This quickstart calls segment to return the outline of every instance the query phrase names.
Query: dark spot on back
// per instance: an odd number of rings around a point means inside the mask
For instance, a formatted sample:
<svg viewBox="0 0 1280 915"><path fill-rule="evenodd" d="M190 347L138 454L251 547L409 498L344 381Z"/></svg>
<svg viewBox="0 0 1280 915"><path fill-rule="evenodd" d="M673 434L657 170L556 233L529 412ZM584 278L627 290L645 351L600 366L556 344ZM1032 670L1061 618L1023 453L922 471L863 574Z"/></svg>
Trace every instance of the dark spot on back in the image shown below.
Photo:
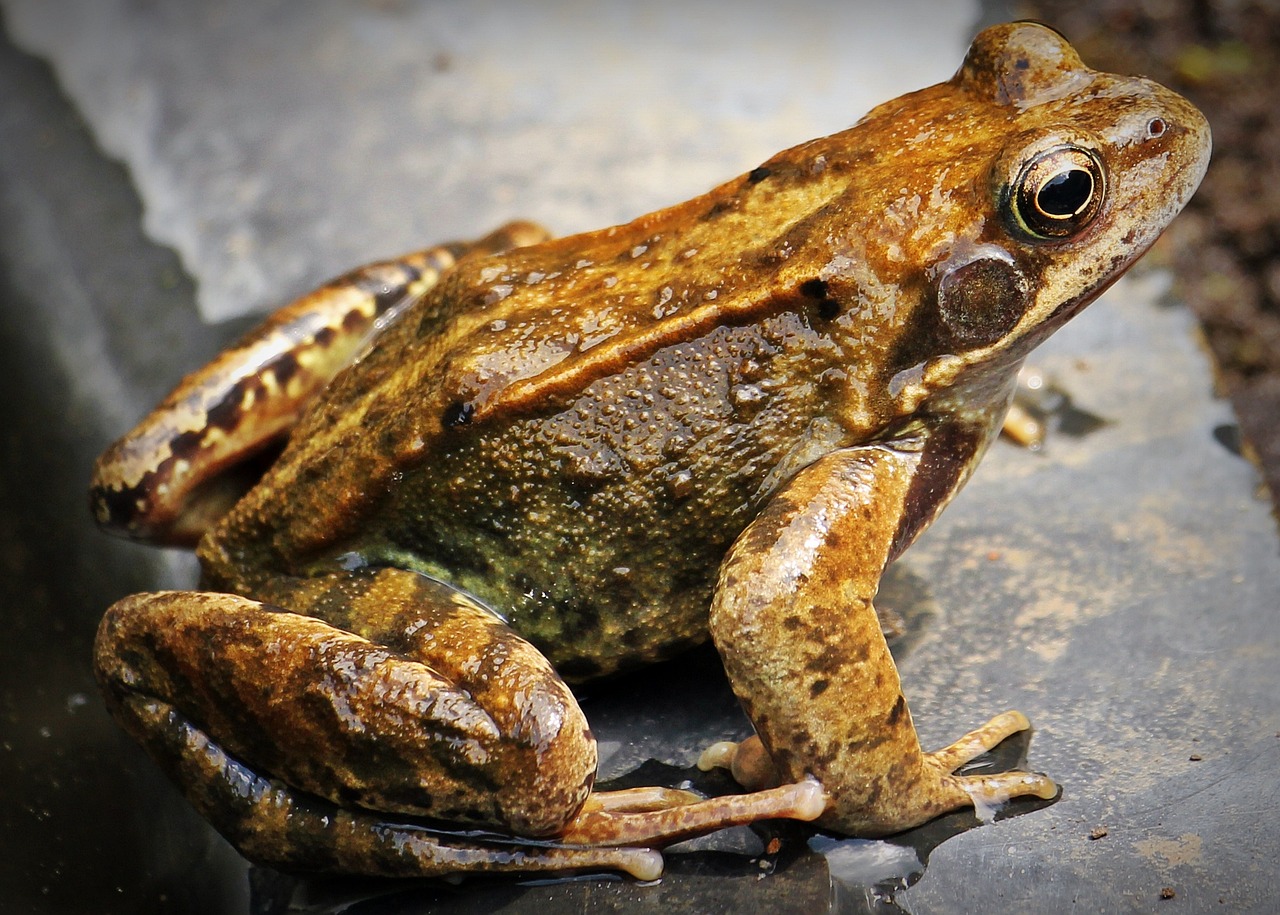
<svg viewBox="0 0 1280 915"><path fill-rule="evenodd" d="M466 402L457 401L446 407L442 416L442 424L447 428L455 428L463 426L469 423L474 413L474 405Z"/></svg>
<svg viewBox="0 0 1280 915"><path fill-rule="evenodd" d="M828 293L828 285L826 281L818 278L815 278L804 281L800 286L801 294L809 298L820 299L826 298Z"/></svg>
<svg viewBox="0 0 1280 915"><path fill-rule="evenodd" d="M728 212L735 210L738 202L733 197L731 199L718 201L701 218L705 221L713 220Z"/></svg>
<svg viewBox="0 0 1280 915"><path fill-rule="evenodd" d="M267 369L274 375L278 384L282 387L296 374L300 366L296 357L292 352L285 352L268 365Z"/></svg>
<svg viewBox="0 0 1280 915"><path fill-rule="evenodd" d="M906 709L905 697L900 693L894 706L887 717L887 724L892 727L897 725Z"/></svg>
<svg viewBox="0 0 1280 915"><path fill-rule="evenodd" d="M813 681L810 686L810 697L815 698L820 695L828 689L830 685L830 681L824 678Z"/></svg>
<svg viewBox="0 0 1280 915"><path fill-rule="evenodd" d="M748 183L755 184L771 176L773 173L771 169L765 166L759 166L747 174Z"/></svg>
<svg viewBox="0 0 1280 915"><path fill-rule="evenodd" d="M817 300L817 309L819 317L824 320L830 320L836 317L840 312L840 303L829 295L829 286L827 282L818 278L814 278L805 281L799 286L801 294L807 298Z"/></svg>

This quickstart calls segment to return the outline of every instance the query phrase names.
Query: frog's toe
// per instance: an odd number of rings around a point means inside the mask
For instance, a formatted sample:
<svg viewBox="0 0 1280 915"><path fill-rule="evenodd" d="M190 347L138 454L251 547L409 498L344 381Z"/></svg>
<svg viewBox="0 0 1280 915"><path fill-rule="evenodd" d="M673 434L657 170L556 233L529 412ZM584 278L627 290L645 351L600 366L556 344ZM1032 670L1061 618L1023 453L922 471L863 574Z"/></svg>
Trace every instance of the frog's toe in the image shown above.
<svg viewBox="0 0 1280 915"><path fill-rule="evenodd" d="M927 755L944 771L951 772L997 746L1011 735L1031 728L1030 722L1024 714L1014 709L996 716L980 727L970 732L948 746Z"/></svg>
<svg viewBox="0 0 1280 915"><path fill-rule="evenodd" d="M995 811L1013 798L1031 796L1049 800L1057 796L1060 788L1054 781L1041 774L1015 770L996 774L953 776L961 790L967 794L980 819L988 820Z"/></svg>
<svg viewBox="0 0 1280 915"><path fill-rule="evenodd" d="M650 804L636 804L630 797L622 802L590 800L560 835L559 840L569 845L614 846L640 845L664 846L722 829L768 819L814 820L825 811L828 801L826 793L814 779L804 779L797 782L746 794L703 799L688 792L669 792Z"/></svg>
<svg viewBox="0 0 1280 915"><path fill-rule="evenodd" d="M716 742L707 747L700 756L697 765L703 771L709 771L714 768L724 768L729 770L737 782L747 788L756 791L777 785L781 781L777 769L758 735L754 735L738 743L727 741Z"/></svg>
<svg viewBox="0 0 1280 915"><path fill-rule="evenodd" d="M924 756L925 764L937 772L940 792L955 801L955 807L972 805L981 819L988 820L996 809L1016 797L1032 796L1048 800L1058 795L1059 786L1045 775L1017 770L997 773L957 775L955 770L995 747L1012 734L1031 728L1025 715L1017 711L1009 711L996 716L982 726L946 747Z"/></svg>

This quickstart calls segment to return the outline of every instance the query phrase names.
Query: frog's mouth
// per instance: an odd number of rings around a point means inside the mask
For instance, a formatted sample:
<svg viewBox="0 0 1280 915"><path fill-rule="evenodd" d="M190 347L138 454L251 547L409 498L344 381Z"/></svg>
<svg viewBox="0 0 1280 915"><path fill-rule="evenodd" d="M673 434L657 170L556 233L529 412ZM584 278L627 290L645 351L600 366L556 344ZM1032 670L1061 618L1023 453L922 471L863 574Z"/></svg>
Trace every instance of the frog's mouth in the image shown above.
<svg viewBox="0 0 1280 915"><path fill-rule="evenodd" d="M1040 326L1027 335L1030 344L1028 350L1035 347L1057 329L1099 298L1124 275L1131 266L1144 255L1154 241L1154 236L1152 241L1123 259L1109 276L1096 285L1061 303L1046 317L1040 322Z"/></svg>

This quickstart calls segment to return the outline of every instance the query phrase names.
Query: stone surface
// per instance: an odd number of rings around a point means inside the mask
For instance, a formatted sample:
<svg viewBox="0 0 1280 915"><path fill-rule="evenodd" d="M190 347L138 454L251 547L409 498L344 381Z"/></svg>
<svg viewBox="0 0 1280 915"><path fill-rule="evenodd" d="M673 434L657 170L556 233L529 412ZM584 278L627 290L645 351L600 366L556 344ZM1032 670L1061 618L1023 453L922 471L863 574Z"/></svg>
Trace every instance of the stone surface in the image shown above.
<svg viewBox="0 0 1280 915"><path fill-rule="evenodd" d="M88 648L101 609L125 592L194 581L185 558L109 541L88 523L83 492L92 455L242 323L205 327L203 316L279 299L358 260L529 214L565 231L618 220L705 188L798 139L847 124L872 103L947 75L958 63L974 12L966 7L870 22L820 3L791 5L795 20L753 4L682 20L668 8L559 5L544 18L492 3L450 11L404 3L316 4L310 18L283 4L3 3L6 25L54 66L0 43L0 359L8 404L0 478L0 557L5 567L0 648L0 895L14 911L231 911L336 910L363 896L376 911L712 911L1016 911L1274 910L1278 836L1272 825L1280 750L1280 546L1252 467L1224 446L1233 417L1219 400L1186 309L1164 302L1160 272L1125 280L1036 354L1035 363L1072 401L1041 453L998 443L969 487L892 573L881 600L905 612L909 633L895 648L916 722L927 745L943 744L1000 709L1021 707L1039 728L1032 741L1000 748L1064 784L1059 802L980 826L961 813L886 843L785 835L777 872L758 879L759 838L741 830L671 859L669 874L658 886L597 880L538 887L300 884L247 866L191 813L145 757L106 719L88 673ZM746 733L713 656L707 654L594 691L584 700L613 778L650 759L687 767L705 740Z"/></svg>
<svg viewBox="0 0 1280 915"><path fill-rule="evenodd" d="M891 7L798 0L794 2L522 3L500 0L456 4L396 2L167 2L141 6L121 0L5 0L9 26L20 45L48 57L107 152L127 163L144 203L146 230L158 242L174 247L198 283L201 312L214 320L279 303L342 268L445 239L476 235L516 216L543 220L559 234L621 221L694 195L796 142L842 129L878 102L949 76L957 66L977 14L974 4L902 0Z"/></svg>

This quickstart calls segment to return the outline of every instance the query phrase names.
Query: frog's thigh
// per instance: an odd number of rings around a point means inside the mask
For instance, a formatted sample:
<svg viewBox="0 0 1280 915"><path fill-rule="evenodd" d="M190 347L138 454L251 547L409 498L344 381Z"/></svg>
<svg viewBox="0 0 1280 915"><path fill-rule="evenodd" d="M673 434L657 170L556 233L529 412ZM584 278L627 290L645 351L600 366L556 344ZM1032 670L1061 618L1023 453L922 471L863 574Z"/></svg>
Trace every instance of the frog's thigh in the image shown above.
<svg viewBox="0 0 1280 915"><path fill-rule="evenodd" d="M114 712L127 729L138 736L199 812L246 857L256 862L288 871L319 871L383 877L430 877L465 872L560 872L578 869L626 871L643 880L659 877L663 864L660 852L637 848L572 848L492 842L435 832L356 808L344 808L261 775L232 756L169 703L131 693L122 698Z"/></svg>
<svg viewBox="0 0 1280 915"><path fill-rule="evenodd" d="M573 698L539 654L480 608L464 603L446 603L423 615L435 621L403 636L410 643L422 628L475 638L474 673L494 676L515 687L486 703L405 649L383 646L320 621L231 595L169 592L134 596L114 605L103 619L96 646L94 666L115 713L181 783L188 796L229 836L264 831L273 837L246 852L261 859L274 842L281 843L277 864L301 857L291 836L304 833L306 845L320 841L298 822L275 820L279 798L246 801L230 813L213 798L241 791L245 771L273 776L272 790L293 805L409 813L529 835L554 834L571 818L588 794L595 767L594 744ZM335 869L366 873L367 854L346 848L354 819L321 816L313 830L328 840L327 854L346 856ZM362 834L360 841L373 847L391 841L384 822L380 834Z"/></svg>
<svg viewBox="0 0 1280 915"><path fill-rule="evenodd" d="M354 269L285 306L203 368L191 373L138 425L109 448L96 462L90 488L91 506L98 523L135 539L164 544L192 545L250 486L255 475L234 470L287 434L319 391L368 344L389 311L401 309L424 295L442 275L464 258L491 254L544 240L548 234L536 225L516 221L476 241L447 243Z"/></svg>
<svg viewBox="0 0 1280 915"><path fill-rule="evenodd" d="M770 503L736 543L723 566L712 609L711 630L734 687L745 706L782 781L813 774L832 799L820 823L847 833L884 834L912 827L949 810L1017 795L1052 796L1057 787L1045 777L1014 772L979 778L953 775L954 768L1028 724L1017 712L998 717L989 726L937 754L922 753L893 662L872 604L881 572L895 550L900 521L920 455L877 445L835 453L810 466Z"/></svg>

